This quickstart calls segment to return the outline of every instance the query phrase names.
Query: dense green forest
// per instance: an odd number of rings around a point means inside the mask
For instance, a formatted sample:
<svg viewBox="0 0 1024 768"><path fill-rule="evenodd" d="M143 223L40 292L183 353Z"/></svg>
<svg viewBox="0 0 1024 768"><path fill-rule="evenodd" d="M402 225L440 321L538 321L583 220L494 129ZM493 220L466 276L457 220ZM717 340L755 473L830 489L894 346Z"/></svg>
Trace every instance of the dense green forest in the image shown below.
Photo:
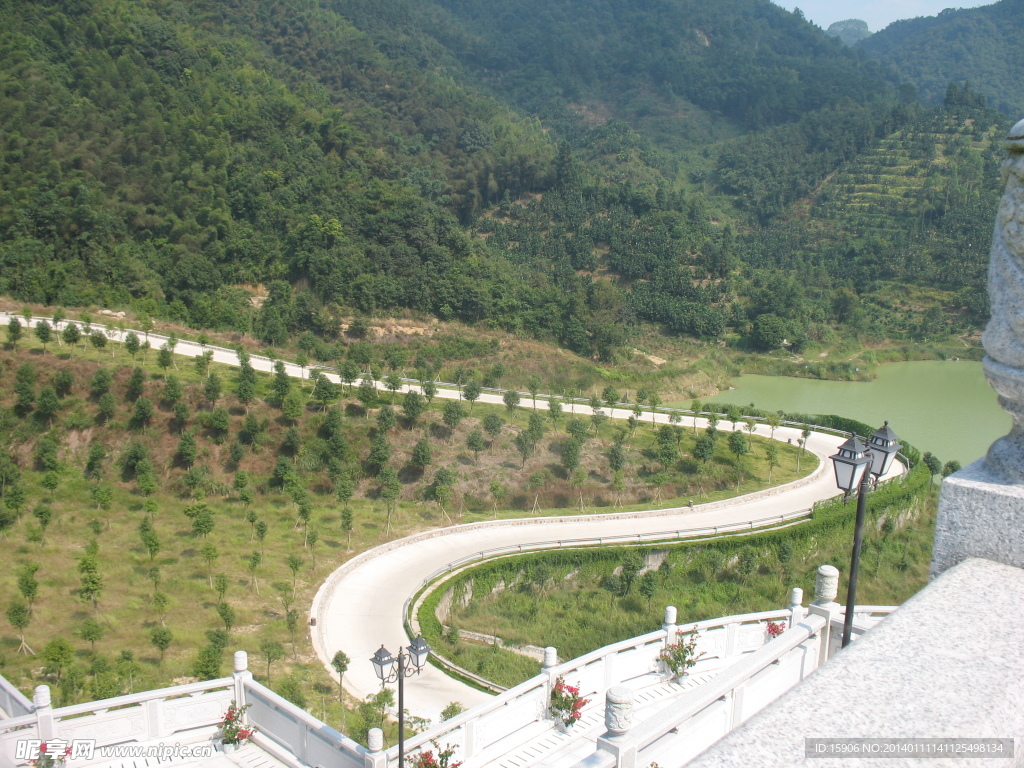
<svg viewBox="0 0 1024 768"><path fill-rule="evenodd" d="M5 0L0 51L0 293L42 304L121 307L197 327L250 333L271 346L308 332L332 341L353 316L416 312L558 342L586 357L613 361L641 326L766 352L787 343L794 352L839 336L873 338L855 310L864 300L878 304L885 338L920 340L970 330L984 320L979 233L966 263L958 253L964 231L989 227L996 194L990 145L1004 127L961 85L943 107L923 108L889 71L765 0L738 0L717 4L662 0L628 9L601 2L582 20L567 2L484 6L453 3L262 1L79 0L18 3ZM894 141L911 154L931 140L932 164L920 159L914 174L930 179L911 206L850 207L833 185ZM908 310L873 299L886 278L912 281L922 289ZM810 226L800 214L810 199L828 227ZM867 231L863 223L880 211L893 225ZM909 268L878 272L876 264L895 260ZM946 142L967 133L963 151Z"/></svg>
<svg viewBox="0 0 1024 768"><path fill-rule="evenodd" d="M964 9L948 8L936 16L897 21L858 44L858 49L895 68L906 80L915 84L925 100L936 104L944 100L950 83L968 83L1013 122L1024 115L1024 86L1019 75L1024 68L1024 6L1016 0L1002 0L993 4Z"/></svg>

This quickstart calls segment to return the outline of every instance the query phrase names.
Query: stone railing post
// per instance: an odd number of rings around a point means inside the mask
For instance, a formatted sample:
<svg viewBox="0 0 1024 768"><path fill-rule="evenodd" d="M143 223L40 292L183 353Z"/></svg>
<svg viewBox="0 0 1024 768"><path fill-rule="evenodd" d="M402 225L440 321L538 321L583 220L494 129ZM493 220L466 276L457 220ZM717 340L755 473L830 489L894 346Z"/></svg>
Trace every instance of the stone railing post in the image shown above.
<svg viewBox="0 0 1024 768"><path fill-rule="evenodd" d="M34 690L33 701L36 718L39 740L46 741L52 739L56 736L56 725L51 704L51 693L48 685L39 685Z"/></svg>
<svg viewBox="0 0 1024 768"><path fill-rule="evenodd" d="M840 606L835 600L838 593L839 573L835 567L830 565L823 565L818 568L815 586L815 599L809 607L808 613L825 617L825 625L821 633L818 665L822 666L829 657L830 651L832 620L838 616Z"/></svg>
<svg viewBox="0 0 1024 768"><path fill-rule="evenodd" d="M666 606L664 613L662 628L666 633L665 644L667 646L676 641L677 627L677 610L675 606Z"/></svg>
<svg viewBox="0 0 1024 768"><path fill-rule="evenodd" d="M627 735L633 724L634 694L632 689L619 685L606 690L605 717L606 733L597 739L597 749L614 755L616 768L636 768L637 758L637 743L629 739Z"/></svg>
<svg viewBox="0 0 1024 768"><path fill-rule="evenodd" d="M544 670L548 670L558 665L557 652L557 648L549 646L544 649L544 658L542 666Z"/></svg>
<svg viewBox="0 0 1024 768"><path fill-rule="evenodd" d="M246 706L246 684L252 681L253 677L248 668L247 652L239 650L234 653L233 660L233 697L237 705L240 707ZM246 722L248 722L247 716L243 716Z"/></svg>
<svg viewBox="0 0 1024 768"><path fill-rule="evenodd" d="M805 615L805 610L802 605L803 597L803 590L799 587L791 589L789 610L791 614L789 628L798 625Z"/></svg>
<svg viewBox="0 0 1024 768"><path fill-rule="evenodd" d="M364 768L386 768L387 764L387 759L386 755L383 751L383 731L379 728L371 728L368 732L367 751L364 756Z"/></svg>

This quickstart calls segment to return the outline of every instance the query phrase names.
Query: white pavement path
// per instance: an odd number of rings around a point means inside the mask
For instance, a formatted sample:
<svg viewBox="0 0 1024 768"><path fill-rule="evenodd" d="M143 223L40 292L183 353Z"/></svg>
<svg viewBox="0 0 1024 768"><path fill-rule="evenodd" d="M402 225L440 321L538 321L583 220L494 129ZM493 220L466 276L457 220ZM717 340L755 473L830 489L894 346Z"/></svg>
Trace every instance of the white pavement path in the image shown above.
<svg viewBox="0 0 1024 768"><path fill-rule="evenodd" d="M425 578L454 560L496 547L534 544L553 540L582 539L672 531L696 530L741 523L808 509L817 501L834 496L837 492L827 459L845 438L817 432L808 438L807 448L819 462L812 475L776 489L726 501L686 508L626 514L590 515L497 522L445 528L430 537L412 536L373 549L342 566L330 576L315 597L311 614L318 622L313 631L313 646L326 666L336 650L343 650L352 660L345 678L347 690L363 699L380 688L368 659L383 644L394 653L409 642L402 625L403 606ZM431 665L419 675L406 680L406 703L412 713L434 719L449 702L460 701L466 708L485 701L490 696L453 679ZM209 349L215 362L238 366L236 351L179 339L173 351L191 358ZM780 427L774 433L775 440L797 442L801 436L800 428ZM251 354L251 365L259 371L272 372L274 360ZM294 377L308 378L310 369L286 362L286 371ZM93 323L117 342L129 331ZM503 405L501 393L482 393L479 401ZM154 349L167 341L168 337L150 332L147 337ZM458 391L439 387L437 398L457 398ZM608 412L614 418L627 418L632 411L618 408ZM590 415L590 406L577 403L573 408L576 414ZM668 413L656 413L658 423L668 423ZM765 437L770 432L767 426L759 425L755 431ZM723 419L718 428L727 432L731 424ZM10 315L0 312L0 324L7 324ZM537 399L537 408L546 408L546 399ZM404 384L402 391L419 388L413 384ZM904 469L894 461L893 475ZM525 407L533 405L526 395L521 403ZM692 418L687 416L683 425L692 425ZM697 419L697 426L705 426L705 420ZM32 318L31 326L43 318ZM337 383L337 375L326 374Z"/></svg>

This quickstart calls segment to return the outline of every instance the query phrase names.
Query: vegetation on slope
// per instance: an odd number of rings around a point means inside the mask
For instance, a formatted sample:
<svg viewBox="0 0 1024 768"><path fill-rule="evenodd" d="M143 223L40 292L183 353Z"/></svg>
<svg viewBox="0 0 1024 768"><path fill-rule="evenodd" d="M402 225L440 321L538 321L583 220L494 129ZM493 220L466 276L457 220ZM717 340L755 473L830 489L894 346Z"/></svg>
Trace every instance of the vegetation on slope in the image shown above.
<svg viewBox="0 0 1024 768"><path fill-rule="evenodd" d="M842 583L848 573L855 504L842 505L838 500L818 506L812 521L777 531L663 547L594 549L538 553L500 560L461 572L450 585L454 596L444 629L434 615L439 592L424 601L419 613L422 628L442 654L463 666L503 685L512 686L536 672L527 659L494 645L484 646L458 638L459 629L496 636L513 645L556 646L561 658L573 658L609 643L648 632L659 625L665 604L677 605L680 624L734 614L785 608L790 588L801 586L807 599L812 599L816 568L827 563L840 569ZM936 506L929 471L922 463L907 477L870 494L857 601L866 605L893 605L908 599L927 582Z"/></svg>
<svg viewBox="0 0 1024 768"><path fill-rule="evenodd" d="M1024 10L1016 0L1003 0L974 8L948 8L934 17L923 17L898 21L859 43L856 48L896 69L904 79L918 88L923 99L932 103L941 103L950 91L950 83L967 84L1014 122L1024 113L1024 87L1018 75L1024 68Z"/></svg>

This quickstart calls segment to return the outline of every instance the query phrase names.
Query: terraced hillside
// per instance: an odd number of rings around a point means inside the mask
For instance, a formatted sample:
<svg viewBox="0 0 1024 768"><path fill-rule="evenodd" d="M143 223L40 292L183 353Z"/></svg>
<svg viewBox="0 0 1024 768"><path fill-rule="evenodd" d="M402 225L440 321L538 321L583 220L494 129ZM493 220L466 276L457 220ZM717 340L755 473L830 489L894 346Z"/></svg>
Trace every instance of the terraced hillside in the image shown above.
<svg viewBox="0 0 1024 768"><path fill-rule="evenodd" d="M866 332L915 339L946 332L968 332L980 325L987 310L984 288L992 218L999 195L998 164L1006 125L993 111L940 109L921 113L904 128L879 138L873 146L839 169L781 220L751 242L753 266L766 267L787 265L824 271L841 287L832 291L834 316Z"/></svg>

